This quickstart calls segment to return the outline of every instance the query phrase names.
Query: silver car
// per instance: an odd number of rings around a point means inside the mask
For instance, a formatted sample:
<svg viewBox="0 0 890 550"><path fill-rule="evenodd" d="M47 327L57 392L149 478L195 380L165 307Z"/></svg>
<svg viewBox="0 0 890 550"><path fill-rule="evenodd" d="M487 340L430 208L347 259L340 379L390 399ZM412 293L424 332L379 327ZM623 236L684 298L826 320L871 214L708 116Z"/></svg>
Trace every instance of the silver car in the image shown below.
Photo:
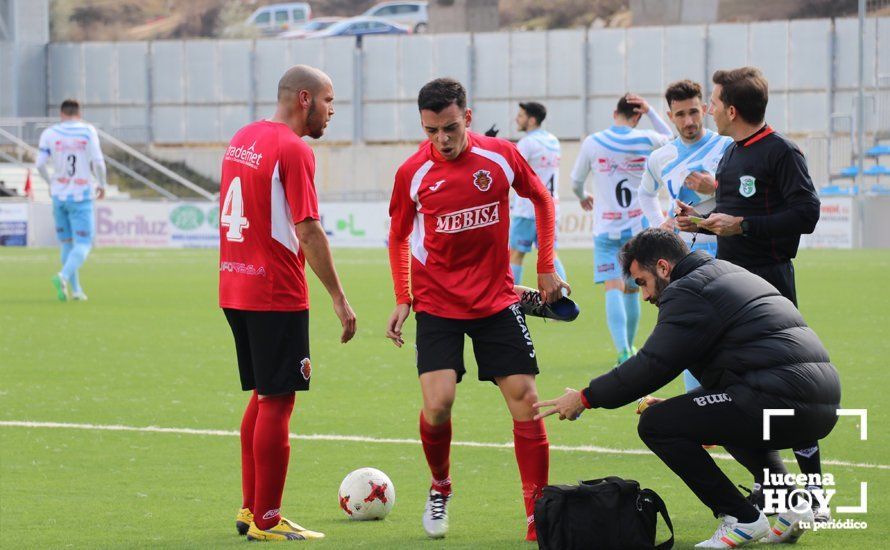
<svg viewBox="0 0 890 550"><path fill-rule="evenodd" d="M406 2L394 1L386 1L378 4L366 11L363 15L382 18L399 23L409 28L415 33L421 33L426 31L428 24L427 1L410 1Z"/></svg>

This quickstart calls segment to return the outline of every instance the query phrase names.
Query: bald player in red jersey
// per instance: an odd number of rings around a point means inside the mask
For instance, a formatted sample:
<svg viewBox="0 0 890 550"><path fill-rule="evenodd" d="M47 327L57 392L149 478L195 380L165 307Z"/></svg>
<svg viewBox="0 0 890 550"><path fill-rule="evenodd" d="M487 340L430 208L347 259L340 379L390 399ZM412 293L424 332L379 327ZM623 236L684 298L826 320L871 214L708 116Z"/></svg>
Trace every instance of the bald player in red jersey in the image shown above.
<svg viewBox="0 0 890 550"><path fill-rule="evenodd" d="M247 125L236 133L226 150L222 166L220 221L219 305L223 309L234 337L242 388L252 393L241 424L242 481L243 505L236 518L237 530L251 540L299 540L324 537L280 516L280 508L290 454L289 421L294 405L295 391L308 391L312 372L309 350L309 299L303 264L307 261L331 296L333 307L343 327L341 342L346 344L356 332L356 319L338 279L324 230L320 224L314 180L316 158L301 137L320 138L333 113L333 86L326 73L300 64L288 70L279 81L277 110L272 118Z"/></svg>
<svg viewBox="0 0 890 550"><path fill-rule="evenodd" d="M554 210L550 194L512 143L468 131L472 116L462 84L452 79L437 79L426 84L419 93L418 102L422 126L429 139L397 170L390 206L389 252L397 305L387 325L387 336L399 347L403 346L402 327L413 305L417 326L417 364L423 399L419 423L424 452L433 478L422 522L429 537L443 538L448 530L447 506L452 494L450 474L451 412L458 384L465 372L463 361L464 334L472 338L479 379L497 383L513 418L514 445L521 478L527 521L526 540L536 540L533 510L535 497L548 480L549 446L543 422L533 420L536 395L535 376L538 372L535 348L514 290L508 248L510 188L534 202L539 237L538 284L545 299L554 301L568 285L558 277L553 266Z"/></svg>

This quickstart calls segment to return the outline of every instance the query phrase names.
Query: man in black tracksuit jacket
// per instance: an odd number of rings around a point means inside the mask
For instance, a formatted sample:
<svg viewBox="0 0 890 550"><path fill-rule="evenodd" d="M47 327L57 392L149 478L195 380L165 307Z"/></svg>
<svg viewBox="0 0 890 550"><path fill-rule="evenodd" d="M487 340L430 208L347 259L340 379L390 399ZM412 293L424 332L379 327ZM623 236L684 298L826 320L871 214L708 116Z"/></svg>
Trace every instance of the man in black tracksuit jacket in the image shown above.
<svg viewBox="0 0 890 550"><path fill-rule="evenodd" d="M638 353L614 369L592 380L582 392L570 391L558 399L537 404L537 408L553 405L554 409L540 413L541 417L558 412L561 418L575 419L586 408L617 408L656 391L677 377L686 367L703 384L701 389L665 400L656 400L642 413L638 430L641 438L716 515L730 516L747 525L759 517L759 511L747 501L702 447L704 443L724 446L732 455L743 455L748 470L787 473L782 463L771 450L791 448L803 442L823 439L835 426L840 399L839 377L816 333L807 326L798 310L769 283L744 269L701 252L689 253L685 243L673 233L652 228L631 239L622 250L622 266L641 288L644 299L659 306L658 321L652 333ZM773 417L769 442L763 439L763 408L795 409L794 417Z"/></svg>

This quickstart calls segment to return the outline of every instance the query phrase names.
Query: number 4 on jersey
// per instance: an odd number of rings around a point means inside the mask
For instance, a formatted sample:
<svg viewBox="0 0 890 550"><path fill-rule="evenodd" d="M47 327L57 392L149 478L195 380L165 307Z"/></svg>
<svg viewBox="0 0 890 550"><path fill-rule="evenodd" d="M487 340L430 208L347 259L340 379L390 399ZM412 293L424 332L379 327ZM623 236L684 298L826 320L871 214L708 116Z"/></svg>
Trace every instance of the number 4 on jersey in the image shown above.
<svg viewBox="0 0 890 550"><path fill-rule="evenodd" d="M226 194L220 218L220 225L228 228L226 235L226 240L233 242L244 242L243 230L249 228L249 221L244 215L244 208L242 195L241 182L239 177L235 177L231 182Z"/></svg>

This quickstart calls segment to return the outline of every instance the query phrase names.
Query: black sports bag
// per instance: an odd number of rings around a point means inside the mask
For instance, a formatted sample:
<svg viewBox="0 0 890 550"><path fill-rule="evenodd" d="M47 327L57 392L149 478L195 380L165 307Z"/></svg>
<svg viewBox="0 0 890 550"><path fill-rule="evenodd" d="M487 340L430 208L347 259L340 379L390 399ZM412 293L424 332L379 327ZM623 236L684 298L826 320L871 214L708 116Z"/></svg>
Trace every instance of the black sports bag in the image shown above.
<svg viewBox="0 0 890 550"><path fill-rule="evenodd" d="M601 479L583 481L578 485L553 485L545 487L542 495L535 503L535 518L538 542L540 550L579 550L586 549L619 550L642 549L670 549L673 544L673 527L665 505L660 496L650 489L640 489L639 482L612 476ZM671 533L670 539L655 546L657 516L660 512Z"/></svg>

